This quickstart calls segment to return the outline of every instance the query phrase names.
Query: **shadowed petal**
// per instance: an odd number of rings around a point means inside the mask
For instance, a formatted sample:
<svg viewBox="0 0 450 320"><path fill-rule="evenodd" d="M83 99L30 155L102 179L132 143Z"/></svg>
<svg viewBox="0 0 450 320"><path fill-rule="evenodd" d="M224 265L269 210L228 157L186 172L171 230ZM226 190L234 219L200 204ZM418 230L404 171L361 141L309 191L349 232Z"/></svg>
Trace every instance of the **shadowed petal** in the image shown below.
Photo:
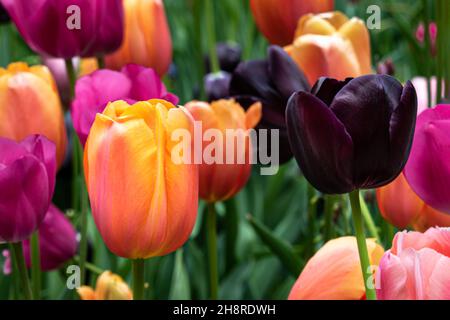
<svg viewBox="0 0 450 320"><path fill-rule="evenodd" d="M322 100L326 105L330 106L334 98L339 91L349 82L354 78L348 78L343 81L336 80L331 78L321 77L316 83L311 90L311 93Z"/></svg>

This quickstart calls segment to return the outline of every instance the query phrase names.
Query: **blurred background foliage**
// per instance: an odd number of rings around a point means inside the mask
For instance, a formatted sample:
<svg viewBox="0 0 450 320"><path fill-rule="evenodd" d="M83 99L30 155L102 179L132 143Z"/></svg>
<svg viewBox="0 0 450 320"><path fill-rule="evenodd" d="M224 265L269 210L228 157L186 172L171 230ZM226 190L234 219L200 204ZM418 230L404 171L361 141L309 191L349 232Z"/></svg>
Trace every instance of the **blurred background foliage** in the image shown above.
<svg viewBox="0 0 450 320"><path fill-rule="evenodd" d="M273 176L261 176L256 165L248 185L232 200L217 204L219 241L220 299L286 299L289 291L308 258L324 243L329 234L325 222L325 211L333 214L334 230L333 237L353 234L349 208L346 198L339 198L334 208L328 208L321 193L313 194L312 201L308 203L311 193L296 164L292 161L280 168L278 174ZM427 73L423 69L423 59L429 59L425 50L415 37L415 32L426 11L432 12L433 1L399 0L336 0L336 8L351 17L356 15L365 21L368 17L367 8L371 5L378 5L381 9L381 30L370 30L372 45L372 59L374 70L379 62L392 58L396 71L395 76L402 81ZM207 48L203 0L164 0L166 13L169 20L173 43L174 60L170 71L164 80L170 90L179 96L181 104L195 98L201 98ZM146 294L148 299L208 299L208 280L204 218L205 204L200 203L198 221L190 240L182 249L166 257L151 259L147 265L146 279L148 283ZM245 60L265 57L268 43L257 30L247 0L214 0L217 41L239 43ZM90 242L89 267L89 279L92 285L101 270L111 269L129 281L131 266L127 260L115 257L105 247L91 218L89 225ZM24 43L12 24L0 25L0 65L5 66L14 61L25 61L31 64L40 63L40 59ZM43 298L52 299L65 299L76 298L76 293L67 289L65 284L67 277L65 269L44 274L46 283ZM389 248L395 230L380 217L372 191L364 194L384 248ZM11 284L15 277L0 275L0 300L17 296ZM69 191L60 184L64 177L59 177L55 202L62 208L71 207L64 199L64 193ZM67 211L76 226L78 217ZM0 255L0 266L4 263ZM76 264L76 260L68 264Z"/></svg>

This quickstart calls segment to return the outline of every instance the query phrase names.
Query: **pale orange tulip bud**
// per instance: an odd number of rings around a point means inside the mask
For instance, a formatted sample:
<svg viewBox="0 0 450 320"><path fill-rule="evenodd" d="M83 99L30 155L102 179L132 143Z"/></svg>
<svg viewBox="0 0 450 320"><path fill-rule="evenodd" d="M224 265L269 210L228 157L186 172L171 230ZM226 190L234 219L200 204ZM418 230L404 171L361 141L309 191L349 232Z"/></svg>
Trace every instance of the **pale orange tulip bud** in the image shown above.
<svg viewBox="0 0 450 320"><path fill-rule="evenodd" d="M167 72L172 60L172 42L169 28L165 14L163 0L124 0L125 16L125 32L124 39L120 48L112 54L107 56L105 62L107 68L118 70L127 64L132 63L152 68L162 77Z"/></svg>
<svg viewBox="0 0 450 320"><path fill-rule="evenodd" d="M83 286L77 289L78 294L82 300L132 300L132 293L128 285L123 280L121 277L109 271L106 271L101 274L97 280L95 290L88 286Z"/></svg>
<svg viewBox="0 0 450 320"><path fill-rule="evenodd" d="M48 68L40 65L29 67L26 63L19 62L8 65L7 69L0 68L0 136L15 140L20 141L33 134L39 134L43 135L55 143L58 167L62 164L65 155L67 140L62 108L56 84Z"/></svg>
<svg viewBox="0 0 450 320"><path fill-rule="evenodd" d="M108 104L103 113L97 115L85 146L84 164L86 180L94 219L100 233L109 249L118 256L134 259L166 255L182 246L191 234L197 216L198 196L198 165L187 163L176 164L172 159L172 150L178 143L172 139L172 133L179 128L189 133L193 131L193 119L183 107L178 108L166 101L155 99L130 105L123 101L118 101Z"/></svg>
<svg viewBox="0 0 450 320"><path fill-rule="evenodd" d="M365 298L365 289L363 277L360 264L356 238L351 236L334 239L329 241L309 260L292 289L289 296L289 300L360 300ZM384 249L372 239L367 239L366 243L371 264L377 267L384 253Z"/></svg>

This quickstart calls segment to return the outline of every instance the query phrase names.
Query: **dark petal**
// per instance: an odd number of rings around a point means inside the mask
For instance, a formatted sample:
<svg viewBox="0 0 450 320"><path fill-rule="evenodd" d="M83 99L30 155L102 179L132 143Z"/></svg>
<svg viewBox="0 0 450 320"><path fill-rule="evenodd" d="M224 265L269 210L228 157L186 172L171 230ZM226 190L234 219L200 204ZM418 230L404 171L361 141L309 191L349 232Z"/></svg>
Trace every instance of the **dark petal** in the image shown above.
<svg viewBox="0 0 450 320"><path fill-rule="evenodd" d="M278 92L271 84L270 76L268 70L268 62L264 60L252 60L254 61L241 62L233 73L230 85L230 96L244 95L248 95L257 97L271 105L280 105L282 100Z"/></svg>
<svg viewBox="0 0 450 320"><path fill-rule="evenodd" d="M371 188L392 175L392 165L390 155L390 120L394 109L398 106L403 89L402 85L392 77L385 75L367 75L352 80L337 93L330 107L336 116L344 125L351 137L354 145L354 169L353 182L359 188Z"/></svg>
<svg viewBox="0 0 450 320"><path fill-rule="evenodd" d="M289 55L279 46L271 46L268 51L269 71L273 85L275 86L282 98L286 102L293 93L299 91L310 91L310 86L304 74L303 73Z"/></svg>
<svg viewBox="0 0 450 320"><path fill-rule="evenodd" d="M232 73L240 62L241 60L242 50L240 46L236 43L223 42L217 44L216 47L220 68L221 70ZM205 59L206 72L209 73L211 72L210 65L210 60L209 56L206 56Z"/></svg>
<svg viewBox="0 0 450 320"><path fill-rule="evenodd" d="M7 23L10 21L10 18L7 12L1 3L1 0L0 2L0 24Z"/></svg>
<svg viewBox="0 0 450 320"><path fill-rule="evenodd" d="M349 82L354 78L348 78L343 81L336 80L331 78L321 77L316 83L311 90L311 93L321 99L326 105L330 106L334 98L339 91Z"/></svg>
<svg viewBox="0 0 450 320"><path fill-rule="evenodd" d="M390 160L392 171L391 175L387 176L385 181L380 181L380 186L388 183L397 176L398 176L403 169L408 159L412 144L414 134L417 111L417 96L415 88L409 80L405 86L398 106L394 111L390 120Z"/></svg>
<svg viewBox="0 0 450 320"><path fill-rule="evenodd" d="M231 75L227 72L221 71L220 72L207 74L204 79L204 86L208 101L213 101L228 97L229 93L229 87L231 79Z"/></svg>
<svg viewBox="0 0 450 320"><path fill-rule="evenodd" d="M319 99L309 93L301 92L294 93L288 103L286 113L288 133L292 150L301 170L309 182L317 189L322 192L332 194L340 194L349 192L354 189L352 182L353 148L352 139L345 129L344 125L339 121L328 107Z"/></svg>

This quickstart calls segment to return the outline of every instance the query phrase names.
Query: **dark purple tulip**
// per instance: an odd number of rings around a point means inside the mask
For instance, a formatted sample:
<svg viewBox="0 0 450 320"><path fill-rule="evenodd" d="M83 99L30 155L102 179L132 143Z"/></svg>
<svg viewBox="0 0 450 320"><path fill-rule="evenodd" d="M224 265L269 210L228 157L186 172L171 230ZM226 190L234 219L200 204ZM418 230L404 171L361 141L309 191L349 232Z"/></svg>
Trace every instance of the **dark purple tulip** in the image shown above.
<svg viewBox="0 0 450 320"><path fill-rule="evenodd" d="M286 105L289 98L294 92L301 91L309 91L310 86L303 73L296 64L282 48L277 46L271 46L268 51L268 58L265 60L256 60L240 63L233 74L230 85L230 94L246 108L256 101L261 101L263 108L263 116L258 128L269 129L276 129L280 130L280 163L285 163L293 157L291 152L287 135L285 116Z"/></svg>
<svg viewBox="0 0 450 320"><path fill-rule="evenodd" d="M45 271L49 271L57 269L66 262L75 256L78 245L76 231L70 222L60 210L55 205L51 204L47 213L39 228L39 240L41 267L41 270ZM23 243L24 257L28 268L31 268L31 260L30 241L26 239ZM7 259L5 260L4 271L8 275L11 271L11 262L9 258L9 253L4 253Z"/></svg>
<svg viewBox="0 0 450 320"><path fill-rule="evenodd" d="M166 100L176 105L179 101L177 96L168 92L155 71L135 64L129 64L122 68L121 72L105 69L101 69L79 79L76 84L75 91L75 97L71 108L71 112L73 124L82 144L84 145L97 113L101 113L109 102L120 100L125 100L129 103L133 103L137 101L144 101L155 98Z"/></svg>
<svg viewBox="0 0 450 320"><path fill-rule="evenodd" d="M288 103L286 113L289 138L295 157L304 175L315 188L324 193L333 194L347 193L357 189L377 188L390 182L397 177L406 164L413 139L417 108L417 96L413 85L408 81L404 87L393 77L385 75L368 75L342 81L322 77L312 89L312 93L300 92L293 94Z"/></svg>
<svg viewBox="0 0 450 320"><path fill-rule="evenodd" d="M225 71L221 71L217 73L210 73L205 76L204 83L205 92L207 97L208 101L212 101L219 100L225 98L229 96L229 89L231 78L231 74Z"/></svg>
<svg viewBox="0 0 450 320"><path fill-rule="evenodd" d="M19 242L25 240L38 228L45 216L51 202L55 185L56 167L56 149L54 143L43 136L35 135L27 138L20 143L4 138L0 138L0 242Z"/></svg>
<svg viewBox="0 0 450 320"><path fill-rule="evenodd" d="M71 58L77 56L89 57L113 52L120 47L123 37L123 25L124 17L122 0L0 0L8 12L27 44L35 51L42 55L64 58Z"/></svg>
<svg viewBox="0 0 450 320"><path fill-rule="evenodd" d="M9 15L8 15L7 11L6 11L0 1L0 24L6 23L10 21Z"/></svg>
<svg viewBox="0 0 450 320"><path fill-rule="evenodd" d="M240 62L242 53L241 47L235 43L229 43L223 42L216 45L216 50L218 57L220 69L229 73L233 72ZM205 57L206 72L209 73L211 72L210 65L210 60L209 55Z"/></svg>

